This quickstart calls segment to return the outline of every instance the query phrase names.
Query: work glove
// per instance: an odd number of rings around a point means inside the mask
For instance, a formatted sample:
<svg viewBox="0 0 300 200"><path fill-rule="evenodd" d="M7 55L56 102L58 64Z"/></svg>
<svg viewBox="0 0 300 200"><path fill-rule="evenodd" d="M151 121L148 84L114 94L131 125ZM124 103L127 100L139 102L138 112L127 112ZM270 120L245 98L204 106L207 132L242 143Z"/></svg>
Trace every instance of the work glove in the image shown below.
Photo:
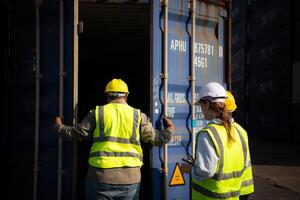
<svg viewBox="0 0 300 200"><path fill-rule="evenodd" d="M165 116L162 117L163 123L164 128L170 130L171 131L175 131L175 127L173 123L169 117Z"/></svg>

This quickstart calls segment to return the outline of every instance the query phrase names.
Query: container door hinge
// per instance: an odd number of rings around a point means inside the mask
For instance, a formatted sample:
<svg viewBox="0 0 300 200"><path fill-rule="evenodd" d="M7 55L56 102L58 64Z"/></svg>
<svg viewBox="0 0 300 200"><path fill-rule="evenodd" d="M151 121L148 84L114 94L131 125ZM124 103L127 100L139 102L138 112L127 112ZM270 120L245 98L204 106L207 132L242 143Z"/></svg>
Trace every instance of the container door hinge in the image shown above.
<svg viewBox="0 0 300 200"><path fill-rule="evenodd" d="M159 172L160 170L160 173L165 174L169 173L168 172L168 170L164 168L160 168Z"/></svg>
<svg viewBox="0 0 300 200"><path fill-rule="evenodd" d="M160 74L160 78L163 79L168 79L168 74Z"/></svg>
<svg viewBox="0 0 300 200"><path fill-rule="evenodd" d="M219 15L220 17L227 18L228 16L227 10L223 9L221 9Z"/></svg>
<svg viewBox="0 0 300 200"><path fill-rule="evenodd" d="M65 71L61 72L59 74L60 77L64 77L67 76L67 72Z"/></svg>
<svg viewBox="0 0 300 200"><path fill-rule="evenodd" d="M35 78L42 79L43 78L43 74L35 74Z"/></svg>
<svg viewBox="0 0 300 200"><path fill-rule="evenodd" d="M66 174L66 170L64 169L60 169L62 170L57 170L57 174L61 175L65 175Z"/></svg>
<svg viewBox="0 0 300 200"><path fill-rule="evenodd" d="M34 172L36 172L37 173L41 171L41 167L39 166L35 166L34 168Z"/></svg>
<svg viewBox="0 0 300 200"><path fill-rule="evenodd" d="M83 21L79 21L77 25L78 34L84 33L83 32Z"/></svg>
<svg viewBox="0 0 300 200"><path fill-rule="evenodd" d="M186 78L190 81L196 81L196 78L191 76L189 76Z"/></svg>

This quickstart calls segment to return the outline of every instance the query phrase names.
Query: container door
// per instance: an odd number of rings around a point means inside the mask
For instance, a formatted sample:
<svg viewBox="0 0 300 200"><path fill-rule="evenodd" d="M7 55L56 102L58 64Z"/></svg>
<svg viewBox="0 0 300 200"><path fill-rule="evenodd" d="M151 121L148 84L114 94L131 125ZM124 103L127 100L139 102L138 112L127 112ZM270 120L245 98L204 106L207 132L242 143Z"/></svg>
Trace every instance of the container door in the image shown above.
<svg viewBox="0 0 300 200"><path fill-rule="evenodd" d="M5 61L3 77L5 82L4 97L4 125L2 141L4 153L2 173L3 177L3 196L7 195L9 199L38 199L49 200L70 199L72 179L72 154L71 143L61 141L53 130L53 118L60 113L64 118L66 122L72 121L72 76L68 76L72 73L70 57L73 57L71 49L73 42L69 42L73 34L73 27L70 31L73 18L69 5L71 1L32 1L5 1L5 26L4 30L5 38Z"/></svg>
<svg viewBox="0 0 300 200"><path fill-rule="evenodd" d="M193 97L196 101L198 93L202 85L211 81L215 81L224 84L225 59L224 36L224 24L226 12L221 4L217 5L196 1L195 6L194 53L194 57L192 60L192 18L188 1L169 0L168 3L156 1L152 1L151 6L151 34L152 32L151 45L152 93L151 98L152 120L158 129L162 129L161 120L165 109L167 110L166 114L172 119L176 126L176 131L171 140L166 147L154 147L151 152L151 166L153 195L152 199L190 199L191 190L190 185L191 180L189 175L185 174L182 178L180 173L176 167L182 163L182 158L187 158L194 153L193 146L195 135L206 123L201 112L200 106L194 107L191 103ZM167 168L166 177L164 173L165 167L164 162L166 158ZM194 66L195 77L190 77ZM192 81L195 81L194 92L192 92ZM191 109L196 110L193 118ZM165 93L167 86L167 95ZM167 65L167 72L165 65Z"/></svg>

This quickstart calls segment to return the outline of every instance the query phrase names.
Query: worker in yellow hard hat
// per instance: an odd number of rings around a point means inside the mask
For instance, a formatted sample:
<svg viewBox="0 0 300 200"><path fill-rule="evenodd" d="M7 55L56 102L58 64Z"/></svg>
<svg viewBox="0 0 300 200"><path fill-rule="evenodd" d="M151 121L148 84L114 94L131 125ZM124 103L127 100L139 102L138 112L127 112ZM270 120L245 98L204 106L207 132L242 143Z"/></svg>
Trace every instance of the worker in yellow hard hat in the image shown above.
<svg viewBox="0 0 300 200"><path fill-rule="evenodd" d="M165 129L161 131L155 129L147 116L138 109L132 107L127 104L127 98L129 93L127 84L120 79L113 79L106 85L105 92L108 99L108 103L101 106L97 106L88 113L82 122L75 126L69 126L63 125L61 118L55 117L55 128L60 136L75 140L88 139L92 139L93 143L91 147L88 163L89 167L86 179L86 199L139 199L139 190L141 178L140 168L143 164L143 154L141 146L141 141L152 143L154 145L162 145L169 142L172 134L176 130L172 122L168 117L163 117L163 124Z"/></svg>
<svg viewBox="0 0 300 200"><path fill-rule="evenodd" d="M105 89L105 93L110 94L110 93L113 94L127 94L129 93L127 84L123 81L120 79L114 79L112 80L107 84Z"/></svg>
<svg viewBox="0 0 300 200"><path fill-rule="evenodd" d="M240 200L244 200L248 199L249 195L254 192L254 185L252 171L252 167L251 163L249 147L248 140L247 132L232 118L232 124L235 129L241 134L242 134L245 139L245 141L247 148L247 159L245 169L241 177L242 181L241 183L242 185L240 193ZM226 91L228 97L225 101L225 108L232 116L232 112L233 112L237 109L237 105L236 104L235 99L232 93L228 91Z"/></svg>

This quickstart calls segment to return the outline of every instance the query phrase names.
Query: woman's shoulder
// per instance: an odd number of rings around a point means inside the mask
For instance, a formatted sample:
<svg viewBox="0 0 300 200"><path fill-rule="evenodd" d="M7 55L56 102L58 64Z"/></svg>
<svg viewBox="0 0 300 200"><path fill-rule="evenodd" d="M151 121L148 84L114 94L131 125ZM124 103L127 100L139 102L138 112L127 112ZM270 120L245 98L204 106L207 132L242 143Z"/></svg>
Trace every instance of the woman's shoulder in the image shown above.
<svg viewBox="0 0 300 200"><path fill-rule="evenodd" d="M210 136L208 130L207 130L204 128L200 130L197 134L197 138L198 142L200 140L205 140L210 139Z"/></svg>

